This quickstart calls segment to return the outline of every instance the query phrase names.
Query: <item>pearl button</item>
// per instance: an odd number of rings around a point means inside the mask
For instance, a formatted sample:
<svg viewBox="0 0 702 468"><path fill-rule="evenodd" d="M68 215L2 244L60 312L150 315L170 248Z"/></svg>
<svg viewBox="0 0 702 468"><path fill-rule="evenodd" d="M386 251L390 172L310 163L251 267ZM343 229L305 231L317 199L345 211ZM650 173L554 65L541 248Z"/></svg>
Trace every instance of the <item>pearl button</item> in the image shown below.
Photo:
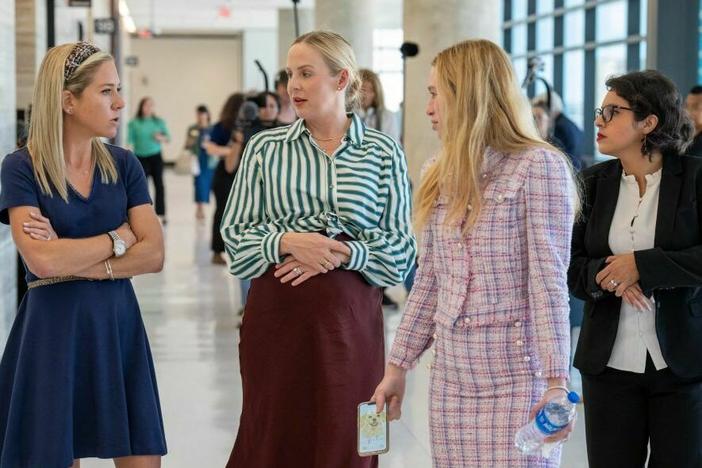
<svg viewBox="0 0 702 468"><path fill-rule="evenodd" d="M502 203L504 200L504 196L500 194L496 197L496 201L499 203Z"/></svg>
<svg viewBox="0 0 702 468"><path fill-rule="evenodd" d="M435 332L432 337L435 341L437 339L437 335Z"/></svg>
<svg viewBox="0 0 702 468"><path fill-rule="evenodd" d="M520 346L523 345L523 341L521 340L517 340L516 343L516 345Z"/></svg>
<svg viewBox="0 0 702 468"><path fill-rule="evenodd" d="M542 375L543 375L541 371L537 371L535 374L536 377L542 377Z"/></svg>
<svg viewBox="0 0 702 468"><path fill-rule="evenodd" d="M436 355L436 350L432 348L431 351L434 356Z"/></svg>
<svg viewBox="0 0 702 468"><path fill-rule="evenodd" d="M464 319L464 323L467 325L470 324L471 320L469 317L467 317Z"/></svg>
<svg viewBox="0 0 702 468"><path fill-rule="evenodd" d="M522 323L520 321L516 321L514 324L515 327L521 327Z"/></svg>
<svg viewBox="0 0 702 468"><path fill-rule="evenodd" d="M525 356L524 359L524 361L529 362L531 359L531 357L529 356Z"/></svg>
<svg viewBox="0 0 702 468"><path fill-rule="evenodd" d="M489 176L488 175L487 173L483 173L482 175L481 173L481 177L484 179L485 179Z"/></svg>

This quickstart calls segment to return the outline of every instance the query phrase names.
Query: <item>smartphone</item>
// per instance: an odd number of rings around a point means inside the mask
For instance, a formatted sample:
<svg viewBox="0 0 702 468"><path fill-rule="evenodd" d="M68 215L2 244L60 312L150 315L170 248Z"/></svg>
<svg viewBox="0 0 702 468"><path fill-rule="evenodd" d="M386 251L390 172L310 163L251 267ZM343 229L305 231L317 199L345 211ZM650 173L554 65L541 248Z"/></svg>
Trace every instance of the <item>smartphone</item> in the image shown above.
<svg viewBox="0 0 702 468"><path fill-rule="evenodd" d="M387 453L389 450L389 426L387 422L387 405L380 414L376 412L376 404L373 402L365 402L358 405L358 454L361 456L369 456Z"/></svg>

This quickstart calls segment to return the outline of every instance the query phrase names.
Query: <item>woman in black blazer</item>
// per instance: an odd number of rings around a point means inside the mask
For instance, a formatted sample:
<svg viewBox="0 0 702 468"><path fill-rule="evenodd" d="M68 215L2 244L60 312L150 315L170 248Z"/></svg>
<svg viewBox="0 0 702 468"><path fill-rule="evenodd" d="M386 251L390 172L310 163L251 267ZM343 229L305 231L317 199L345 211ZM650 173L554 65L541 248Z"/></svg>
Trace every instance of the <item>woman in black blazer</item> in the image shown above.
<svg viewBox="0 0 702 468"><path fill-rule="evenodd" d="M574 364L582 373L588 457L591 468L631 468L644 466L650 442L649 467L702 467L702 159L680 156L691 139L693 128L684 110L679 93L671 81L656 71L633 72L607 81L608 92L596 114L599 152L616 157L581 172L585 200L582 215L574 226L569 284L573 294L587 302Z"/></svg>

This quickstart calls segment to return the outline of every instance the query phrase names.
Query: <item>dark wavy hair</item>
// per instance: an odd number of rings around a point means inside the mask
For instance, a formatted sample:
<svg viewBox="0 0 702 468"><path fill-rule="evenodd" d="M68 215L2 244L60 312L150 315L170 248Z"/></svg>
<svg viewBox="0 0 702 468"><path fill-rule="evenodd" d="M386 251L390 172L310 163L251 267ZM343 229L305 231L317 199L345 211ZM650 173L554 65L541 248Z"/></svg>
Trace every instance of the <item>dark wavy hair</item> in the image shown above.
<svg viewBox="0 0 702 468"><path fill-rule="evenodd" d="M636 121L641 121L651 114L658 116L658 123L655 129L647 135L642 144L641 152L649 157L654 150L658 150L664 154L672 153L681 154L688 147L694 135L694 127L684 108L680 93L672 81L660 72L653 70L647 70L628 73L620 76L610 78L605 82L608 89L627 101L632 109Z"/></svg>
<svg viewBox="0 0 702 468"><path fill-rule="evenodd" d="M243 93L235 93L230 95L223 107L220 113L219 122L226 131L232 132L236 123L237 117L240 109L245 100L245 97Z"/></svg>
<svg viewBox="0 0 702 468"><path fill-rule="evenodd" d="M261 108L266 107L267 103L267 97L270 96L274 99L276 103L279 110L281 105L279 96L277 93L269 91L263 91L257 95L254 102Z"/></svg>

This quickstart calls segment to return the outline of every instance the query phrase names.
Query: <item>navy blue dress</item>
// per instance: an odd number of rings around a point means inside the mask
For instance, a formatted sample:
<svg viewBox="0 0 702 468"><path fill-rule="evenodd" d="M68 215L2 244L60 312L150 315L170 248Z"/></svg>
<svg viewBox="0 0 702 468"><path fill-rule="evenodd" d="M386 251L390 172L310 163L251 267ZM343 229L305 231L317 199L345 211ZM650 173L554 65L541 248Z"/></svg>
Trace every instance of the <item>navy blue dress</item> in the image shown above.
<svg viewBox="0 0 702 468"><path fill-rule="evenodd" d="M112 281L73 281L30 289L22 300L0 363L0 468L67 468L77 459L89 457L110 458L138 455L162 455L167 452L159 399L151 353L134 290L128 278ZM52 197L43 194L34 178L30 156L24 148L4 158L0 174L0 222L8 224L8 208L19 206L37 206L43 215L49 218L57 235L63 238L85 238L105 233L118 227L125 221L130 208L151 202L143 171L135 156L120 147L108 146L114 158L119 176L117 184L103 183L96 167L91 193L87 199L69 187L68 204L57 193ZM27 282L38 278L27 270Z"/></svg>

